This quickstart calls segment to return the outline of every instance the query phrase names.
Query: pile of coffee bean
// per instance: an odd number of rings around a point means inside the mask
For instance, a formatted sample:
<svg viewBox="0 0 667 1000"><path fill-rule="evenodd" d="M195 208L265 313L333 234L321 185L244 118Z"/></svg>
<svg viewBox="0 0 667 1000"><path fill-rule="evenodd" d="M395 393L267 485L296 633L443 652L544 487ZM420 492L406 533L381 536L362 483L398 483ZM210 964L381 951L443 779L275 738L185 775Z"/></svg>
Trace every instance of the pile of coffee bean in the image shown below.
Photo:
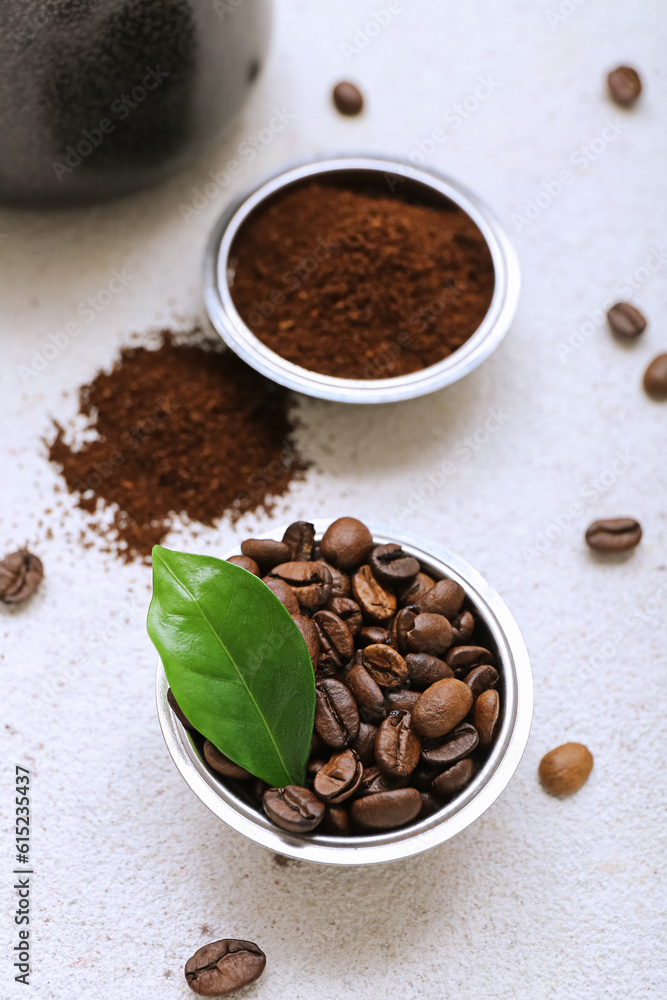
<svg viewBox="0 0 667 1000"><path fill-rule="evenodd" d="M493 747L501 711L502 678L492 638L459 583L448 578L437 579L397 543L376 544L368 528L356 518L342 517L331 524L317 545L313 524L301 520L289 526L282 540L247 539L230 561L261 577L286 607L306 641L316 676L315 724L305 787L270 788L227 759L207 740L201 748L205 761L242 798L264 811L280 828L302 834L316 829L325 834L347 836L392 829L433 814L469 786ZM170 705L187 725L171 696Z"/></svg>

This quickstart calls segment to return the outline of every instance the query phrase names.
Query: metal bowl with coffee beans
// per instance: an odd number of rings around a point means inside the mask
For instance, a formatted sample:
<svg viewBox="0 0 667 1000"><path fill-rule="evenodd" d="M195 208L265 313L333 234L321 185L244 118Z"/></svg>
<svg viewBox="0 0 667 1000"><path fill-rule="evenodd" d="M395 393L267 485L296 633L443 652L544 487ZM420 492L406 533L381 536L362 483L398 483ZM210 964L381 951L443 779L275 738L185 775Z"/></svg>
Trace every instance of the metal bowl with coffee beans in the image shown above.
<svg viewBox="0 0 667 1000"><path fill-rule="evenodd" d="M450 553L430 553L405 538L345 516L324 525L299 520L276 536L247 539L228 560L261 578L285 606L304 638L315 671L316 697L314 729L304 785L273 789L228 759L191 727L176 704L161 667L158 671L158 710L167 745L186 780L209 807L234 828L282 854L327 863L362 864L415 854L463 829L495 799L514 772L526 742L532 713L532 680L526 648L508 610L473 569Z"/></svg>

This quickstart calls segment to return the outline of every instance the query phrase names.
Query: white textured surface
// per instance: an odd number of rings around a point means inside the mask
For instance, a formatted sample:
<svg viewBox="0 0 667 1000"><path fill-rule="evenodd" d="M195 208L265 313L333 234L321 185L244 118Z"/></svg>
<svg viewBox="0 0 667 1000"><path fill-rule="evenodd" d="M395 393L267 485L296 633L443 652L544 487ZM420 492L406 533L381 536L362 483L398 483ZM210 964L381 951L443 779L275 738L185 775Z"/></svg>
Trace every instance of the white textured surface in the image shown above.
<svg viewBox="0 0 667 1000"><path fill-rule="evenodd" d="M667 247L665 18L661 0L563 2L563 20L548 23L558 0L480 0L472 5L410 0L371 44L347 61L340 48L383 2L280 0L273 54L243 121L221 149L159 189L113 205L66 214L1 213L2 402L2 550L28 542L46 562L46 578L38 595L21 609L0 608L4 719L2 996L26 995L12 980L12 775L15 760L33 768L33 997L177 998L189 995L181 968L194 949L218 936L250 937L268 953L267 973L246 995L264 1000L383 1000L386 996L505 1000L632 1000L665 996L665 814L666 408L644 398L639 381L648 359L667 348L666 262L648 279L639 271L654 247ZM244 136L266 126L276 106L297 116L234 182L233 193L283 165L316 153L365 150L407 156L484 77L499 86L425 161L476 189L515 233L524 273L524 294L515 328L495 356L464 382L430 398L368 411L304 400L302 446L317 465L276 509L273 520L347 512L399 524L443 541L475 564L513 609L532 653L536 686L535 726L524 760L504 796L472 828L427 856L360 873L277 865L272 855L228 832L191 795L165 753L153 705L154 655L143 628L150 573L79 545L83 516L59 493L41 443L52 418L74 411L73 390L111 360L121 342L160 323L192 323L201 316L200 263L206 234L229 196L222 193L185 224L178 208L233 156ZM610 298L629 297L615 288L636 271L640 285L630 296L650 317L641 343L624 350L600 324L562 361L557 346ZM535 772L542 753L566 739L583 740L596 756L592 779L578 795L560 802L542 793ZM18 374L51 334L76 318L77 305L107 286L112 269L134 275L126 289L33 380ZM621 514L638 516L646 532L641 548L625 561L600 562L587 553L581 537L590 519ZM646 92L635 112L621 113L605 97L604 74L620 61L640 68ZM367 97L367 113L357 121L340 118L329 107L329 86L347 76L359 82ZM269 521L250 519L177 540L215 553ZM570 168L574 181L529 226L511 221L561 170ZM570 158L600 135L608 118L623 130L585 170ZM427 500L415 493L449 457L456 469ZM485 442L484 424L492 412L503 416Z"/></svg>

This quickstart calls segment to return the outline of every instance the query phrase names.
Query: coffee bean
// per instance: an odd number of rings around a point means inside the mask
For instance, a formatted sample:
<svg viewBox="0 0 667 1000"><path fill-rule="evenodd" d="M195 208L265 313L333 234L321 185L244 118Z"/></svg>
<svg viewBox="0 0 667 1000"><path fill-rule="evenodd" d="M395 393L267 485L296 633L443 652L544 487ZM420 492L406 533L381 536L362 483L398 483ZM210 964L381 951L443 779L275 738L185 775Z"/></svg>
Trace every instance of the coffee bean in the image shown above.
<svg viewBox="0 0 667 1000"><path fill-rule="evenodd" d="M351 747L357 754L363 765L367 767L375 763L375 742L377 731L377 727L369 723L361 722L358 736Z"/></svg>
<svg viewBox="0 0 667 1000"><path fill-rule="evenodd" d="M362 664L356 664L346 675L345 682L354 697L360 712L364 718L372 722L378 722L385 716L384 697L379 686Z"/></svg>
<svg viewBox="0 0 667 1000"><path fill-rule="evenodd" d="M363 621L360 608L355 601L347 597L338 597L332 596L326 604L325 609L334 613L345 622L352 636L355 637L361 628Z"/></svg>
<svg viewBox="0 0 667 1000"><path fill-rule="evenodd" d="M313 666L316 667L319 661L320 653L320 635L316 625L312 620L302 615L293 615L293 620L299 629L305 641Z"/></svg>
<svg viewBox="0 0 667 1000"><path fill-rule="evenodd" d="M442 615L451 620L460 612L465 596L465 592L459 584L449 579L442 579L429 589L422 599L418 602L419 610L423 612Z"/></svg>
<svg viewBox="0 0 667 1000"><path fill-rule="evenodd" d="M320 559L318 561L324 564L328 569L332 578L332 599L339 598L349 598L352 594L352 590L351 581L349 577L334 566L324 560Z"/></svg>
<svg viewBox="0 0 667 1000"><path fill-rule="evenodd" d="M464 682L470 687L474 700L484 691L494 686L498 681L499 675L493 666L487 664L475 667L465 676Z"/></svg>
<svg viewBox="0 0 667 1000"><path fill-rule="evenodd" d="M396 777L405 777L412 773L419 761L421 742L420 738L414 730L411 721L410 713L406 711L393 710L380 725L377 733L375 747L375 758L377 765L383 772Z"/></svg>
<svg viewBox="0 0 667 1000"><path fill-rule="evenodd" d="M452 647L447 653L445 658L447 663L457 676L461 677L465 676L474 668L481 665L488 664L493 665L495 662L495 656L487 649L483 647L467 645L458 645Z"/></svg>
<svg viewBox="0 0 667 1000"><path fill-rule="evenodd" d="M257 562L253 559L244 555L236 555L228 558L227 561L235 565L237 565L254 575L259 577L261 575Z"/></svg>
<svg viewBox="0 0 667 1000"><path fill-rule="evenodd" d="M621 553L630 550L638 545L642 536L642 529L638 522L631 518L615 518L595 521L589 527L586 532L585 538L589 547L598 553L609 554Z"/></svg>
<svg viewBox="0 0 667 1000"><path fill-rule="evenodd" d="M333 749L344 749L355 741L359 734L360 720L357 705L350 691L340 682L334 679L326 679L316 682L315 729L323 741Z"/></svg>
<svg viewBox="0 0 667 1000"><path fill-rule="evenodd" d="M304 521L296 521L289 525L283 536L282 542L288 546L290 550L290 559L293 561L308 561L312 559L312 554L315 538L315 529L312 523Z"/></svg>
<svg viewBox="0 0 667 1000"><path fill-rule="evenodd" d="M203 754L206 761L212 769L226 777L237 779L247 779L252 777L249 771L235 763L219 751L217 747L206 738L203 745Z"/></svg>
<svg viewBox="0 0 667 1000"><path fill-rule="evenodd" d="M404 552L400 545L393 543L389 543L374 547L369 558L369 564L375 578L385 585L392 586L406 584L417 576L420 570L420 566L418 560Z"/></svg>
<svg viewBox="0 0 667 1000"><path fill-rule="evenodd" d="M474 765L470 757L459 761L442 772L433 779L432 788L437 795L443 798L448 798L460 793L470 782L474 774Z"/></svg>
<svg viewBox="0 0 667 1000"><path fill-rule="evenodd" d="M407 607L398 613L396 621L396 631L399 648L403 651L418 653L425 653L436 656L445 652L451 644L453 635L453 629L447 618L440 614L422 613L416 615Z"/></svg>
<svg viewBox="0 0 667 1000"><path fill-rule="evenodd" d="M373 576L370 566L364 564L355 574L352 580L353 595L360 607L363 615L372 622L380 624L389 620L392 616L396 609L396 596L388 590Z"/></svg>
<svg viewBox="0 0 667 1000"><path fill-rule="evenodd" d="M363 108L363 97L357 86L347 81L338 83L334 88L332 95L334 104L339 113L348 116L353 116L359 114Z"/></svg>
<svg viewBox="0 0 667 1000"><path fill-rule="evenodd" d="M391 645L391 637L389 631L379 626L367 626L360 630L356 639L358 648L362 649L369 645L376 644L384 644Z"/></svg>
<svg viewBox="0 0 667 1000"><path fill-rule="evenodd" d="M593 757L587 747L579 743L570 742L562 745L548 752L542 759L539 766L539 773L540 779L545 788L553 795L569 795L579 790L586 782L593 768Z"/></svg>
<svg viewBox="0 0 667 1000"><path fill-rule="evenodd" d="M300 833L312 831L323 819L325 812L325 806L312 791L304 787L289 785L282 789L270 788L264 793L263 800L264 811L271 820L284 830L291 832Z"/></svg>
<svg viewBox="0 0 667 1000"><path fill-rule="evenodd" d="M478 696L474 705L473 718L475 727L479 735L480 745L485 749L491 745L499 716L500 700L498 692L493 689L488 689Z"/></svg>
<svg viewBox="0 0 667 1000"><path fill-rule="evenodd" d="M384 773L376 765L365 768L362 780L357 791L357 798L405 787L408 782L408 777L401 777L391 776Z"/></svg>
<svg viewBox="0 0 667 1000"><path fill-rule="evenodd" d="M457 615L451 622L453 630L452 645L460 645L468 643L472 637L475 625L475 620L471 612L466 610Z"/></svg>
<svg viewBox="0 0 667 1000"><path fill-rule="evenodd" d="M367 670L371 677L380 687L389 688L398 687L408 681L408 670L406 662L396 650L389 646L382 644L373 644L363 649L361 658L363 666Z"/></svg>
<svg viewBox="0 0 667 1000"><path fill-rule="evenodd" d="M292 616L298 615L300 610L299 603L295 595L294 591L284 580L268 576L263 578L263 581L269 588Z"/></svg>
<svg viewBox="0 0 667 1000"><path fill-rule="evenodd" d="M206 997L222 997L227 996L257 980L263 972L266 964L266 958L263 952L255 943L243 940L231 939L224 939L202 946L187 962L184 970L187 984L194 993Z"/></svg>
<svg viewBox="0 0 667 1000"><path fill-rule="evenodd" d="M43 577L43 566L41 560L26 549L21 549L0 560L0 600L7 604L18 604L28 599L37 589Z"/></svg>
<svg viewBox="0 0 667 1000"><path fill-rule="evenodd" d="M190 732L196 733L197 731L195 727L189 722L179 706L170 688L167 690L167 700L170 707L185 729Z"/></svg>
<svg viewBox="0 0 667 1000"><path fill-rule="evenodd" d="M397 588L400 598L399 602L402 607L412 604L420 605L419 603L429 590L434 586L435 582L431 577L421 571L412 582L406 586L401 588Z"/></svg>
<svg viewBox="0 0 667 1000"><path fill-rule="evenodd" d="M311 757L306 766L306 782L308 787L311 787L313 781L318 772L328 762L324 759L319 759Z"/></svg>
<svg viewBox="0 0 667 1000"><path fill-rule="evenodd" d="M300 605L309 609L318 608L327 603L331 595L332 582L330 572L324 564L317 562L299 561L291 561L276 565L271 571L270 576L281 579L291 587Z"/></svg>
<svg viewBox="0 0 667 1000"><path fill-rule="evenodd" d="M626 107L632 105L640 95L642 88L641 80L637 71L633 68L625 66L621 66L609 73L607 80L610 93L613 99L619 104Z"/></svg>
<svg viewBox="0 0 667 1000"><path fill-rule="evenodd" d="M622 302L614 305L607 311L607 318L610 326L614 333L622 337L629 338L635 338L646 329L647 323L645 318L640 311L628 303Z"/></svg>
<svg viewBox="0 0 667 1000"><path fill-rule="evenodd" d="M643 382L644 390L650 397L656 401L664 401L667 397L667 353L656 356L645 371Z"/></svg>
<svg viewBox="0 0 667 1000"><path fill-rule="evenodd" d="M373 542L371 534L367 527L360 521L351 517L341 517L333 522L326 530L321 540L320 547L322 557L340 570L348 570L363 563L373 547Z"/></svg>
<svg viewBox="0 0 667 1000"><path fill-rule="evenodd" d="M356 791L361 781L363 774L363 766L355 751L350 749L332 756L316 774L313 789L316 795L324 801L333 804L338 804L351 797Z"/></svg>
<svg viewBox="0 0 667 1000"><path fill-rule="evenodd" d="M401 710L411 712L419 697L419 692L400 688L398 689L388 690L385 697L385 703L386 713L396 710Z"/></svg>
<svg viewBox="0 0 667 1000"><path fill-rule="evenodd" d="M312 620L316 623L320 638L320 658L317 666L326 668L331 667L338 669L349 661L354 656L354 643L353 638L345 622L331 611L322 610L315 613Z"/></svg>
<svg viewBox="0 0 667 1000"><path fill-rule="evenodd" d="M441 808L441 804L434 794L430 791L426 790L420 792L422 804L420 812L417 818L419 820L426 818L437 812Z"/></svg>
<svg viewBox="0 0 667 1000"><path fill-rule="evenodd" d="M434 769L448 766L472 753L478 744L479 738L477 730L472 724L463 722L444 736L433 739L425 740L422 745L421 756L423 764Z"/></svg>
<svg viewBox="0 0 667 1000"><path fill-rule="evenodd" d="M346 805L328 805L326 811L324 819L321 825L322 832L334 836L347 836L351 835L351 826L348 809Z"/></svg>
<svg viewBox="0 0 667 1000"><path fill-rule="evenodd" d="M408 653L405 658L411 683L417 688L426 688L438 680L455 676L452 669L445 661L426 653Z"/></svg>
<svg viewBox="0 0 667 1000"><path fill-rule="evenodd" d="M421 797L417 789L409 787L383 791L356 799L352 803L350 811L351 817L354 823L366 829L392 829L403 825L414 819L421 810Z"/></svg>
<svg viewBox="0 0 667 1000"><path fill-rule="evenodd" d="M424 736L431 737L443 736L450 731L465 718L473 704L473 698L469 687L461 681L453 678L446 678L433 684L422 693L411 714L416 731Z"/></svg>
<svg viewBox="0 0 667 1000"><path fill-rule="evenodd" d="M290 547L283 542L270 539L247 539L241 543L241 550L244 555L255 561L258 565L267 569L288 561L291 557Z"/></svg>

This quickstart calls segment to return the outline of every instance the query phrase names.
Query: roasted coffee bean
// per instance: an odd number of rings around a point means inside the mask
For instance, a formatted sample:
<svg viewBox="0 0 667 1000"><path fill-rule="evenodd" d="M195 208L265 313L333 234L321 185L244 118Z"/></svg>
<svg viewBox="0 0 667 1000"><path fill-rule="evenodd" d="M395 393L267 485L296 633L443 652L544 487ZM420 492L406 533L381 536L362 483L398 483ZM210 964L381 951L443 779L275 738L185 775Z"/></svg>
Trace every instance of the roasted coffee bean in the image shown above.
<svg viewBox="0 0 667 1000"><path fill-rule="evenodd" d="M261 567L267 569L288 561L291 557L290 548L285 543L270 539L248 539L241 543L241 550L244 555L252 559Z"/></svg>
<svg viewBox="0 0 667 1000"><path fill-rule="evenodd" d="M642 529L638 522L631 518L615 518L595 521L588 528L585 536L588 546L598 553L609 554L623 553L637 546L642 538Z"/></svg>
<svg viewBox="0 0 667 1000"><path fill-rule="evenodd" d="M372 678L380 687L389 688L394 688L405 684L408 679L408 671L406 662L400 654L390 646L382 644L372 644L362 650L361 662Z"/></svg>
<svg viewBox="0 0 667 1000"><path fill-rule="evenodd" d="M226 777L237 779L247 779L252 777L249 771L235 763L219 751L217 747L206 738L203 745L203 754L206 761L212 769Z"/></svg>
<svg viewBox="0 0 667 1000"><path fill-rule="evenodd" d="M379 686L363 665L355 664L345 677L345 682L354 697L360 712L364 719L374 722L378 722L385 716L384 697Z"/></svg>
<svg viewBox="0 0 667 1000"><path fill-rule="evenodd" d="M485 664L476 667L465 676L464 682L470 687L474 700L484 691L495 686L500 676L493 666Z"/></svg>
<svg viewBox="0 0 667 1000"><path fill-rule="evenodd" d="M408 784L408 778L391 776L384 773L375 765L365 768L361 782L357 790L357 798L363 797L369 795L404 787Z"/></svg>
<svg viewBox="0 0 667 1000"><path fill-rule="evenodd" d="M419 692L406 689L394 689L387 691L385 698L385 705L387 714L392 711L397 710L401 710L411 712L419 697Z"/></svg>
<svg viewBox="0 0 667 1000"><path fill-rule="evenodd" d="M467 645L459 645L451 647L447 653L445 658L448 665L458 677L464 677L475 667L487 664L493 665L495 662L495 656L490 651L483 647Z"/></svg>
<svg viewBox="0 0 667 1000"><path fill-rule="evenodd" d="M306 779L309 787L319 771L326 763L326 759L320 759L311 757L306 766Z"/></svg>
<svg viewBox="0 0 667 1000"><path fill-rule="evenodd" d="M352 587L350 577L323 559L317 560L324 564L328 569L332 578L332 599L341 597L346 598L350 598L352 594Z"/></svg>
<svg viewBox="0 0 667 1000"><path fill-rule="evenodd" d="M323 819L325 812L325 806L312 791L304 787L289 785L282 789L270 788L263 795L263 807L268 817L281 828L291 832L301 833L313 830Z"/></svg>
<svg viewBox="0 0 667 1000"><path fill-rule="evenodd" d="M333 749L342 749L351 745L358 737L360 725L359 713L356 702L347 687L335 679L326 679L316 682L315 729L323 741Z"/></svg>
<svg viewBox="0 0 667 1000"><path fill-rule="evenodd" d="M320 638L320 657L318 666L338 669L349 661L354 656L354 642L351 634L345 622L331 611L322 610L315 613L312 620L316 623Z"/></svg>
<svg viewBox="0 0 667 1000"><path fill-rule="evenodd" d="M443 615L450 620L460 612L465 596L465 592L459 584L449 579L443 579L434 584L418 603L420 612Z"/></svg>
<svg viewBox="0 0 667 1000"><path fill-rule="evenodd" d="M431 791L426 790L420 792L422 804L420 812L417 818L420 820L429 817L438 811L441 807L441 803Z"/></svg>
<svg viewBox="0 0 667 1000"><path fill-rule="evenodd" d="M184 970L187 984L194 993L206 997L222 997L227 996L257 980L263 972L266 964L266 958L263 952L255 943L243 940L231 939L224 939L202 946L187 962Z"/></svg>
<svg viewBox="0 0 667 1000"><path fill-rule="evenodd" d="M347 597L331 597L327 603L325 609L334 613L345 622L352 636L355 637L361 628L363 621L360 609L354 600Z"/></svg>
<svg viewBox="0 0 667 1000"><path fill-rule="evenodd" d="M293 561L279 564L273 568L270 574L272 577L281 579L292 588L300 605L310 609L318 608L327 603L331 595L332 582L329 570L323 563L302 561L297 563Z"/></svg>
<svg viewBox="0 0 667 1000"><path fill-rule="evenodd" d="M463 720L472 707L473 697L469 687L460 680L453 678L446 678L433 684L422 693L411 714L416 731L425 737L435 737L442 736L449 732Z"/></svg>
<svg viewBox="0 0 667 1000"><path fill-rule="evenodd" d="M292 616L298 615L300 611L299 603L292 588L282 579L268 576L263 578L263 581L285 607Z"/></svg>
<svg viewBox="0 0 667 1000"><path fill-rule="evenodd" d="M289 525L283 536L282 542L288 546L290 550L290 557L292 561L308 561L312 559L312 554L315 538L315 529L312 523L304 521L296 521Z"/></svg>
<svg viewBox="0 0 667 1000"><path fill-rule="evenodd" d="M663 401L667 399L667 352L656 357L649 365L645 372L643 380L644 391L655 401Z"/></svg>
<svg viewBox="0 0 667 1000"><path fill-rule="evenodd" d="M607 80L610 94L615 101L619 104L626 107L632 105L640 95L642 88L641 80L637 71L633 68L625 66L620 66L608 74Z"/></svg>
<svg viewBox="0 0 667 1000"><path fill-rule="evenodd" d="M351 835L351 826L348 809L346 805L331 805L327 805L325 816L320 828L323 833L335 836L347 836Z"/></svg>
<svg viewBox="0 0 667 1000"><path fill-rule="evenodd" d="M396 631L399 649L404 652L425 653L436 656L445 652L451 644L453 635L453 629L447 618L440 614L420 613L416 615L410 610L406 608L397 614ZM414 615L411 622L409 618Z"/></svg>
<svg viewBox="0 0 667 1000"><path fill-rule="evenodd" d="M366 829L392 829L403 825L414 819L421 810L421 797L416 788L408 787L388 791L384 791L358 798L352 802L350 813L354 823Z"/></svg>
<svg viewBox="0 0 667 1000"><path fill-rule="evenodd" d="M445 661L426 653L408 653L405 658L411 683L416 687L423 689L442 679L455 676L452 669Z"/></svg>
<svg viewBox="0 0 667 1000"><path fill-rule="evenodd" d="M348 749L343 752L332 756L316 774L313 789L316 795L325 802L332 804L339 804L352 796L356 791L361 781L363 774L363 766L359 757L354 750Z"/></svg>
<svg viewBox="0 0 667 1000"><path fill-rule="evenodd" d="M360 113L363 108L363 97L359 89L352 83L345 81L336 85L333 90L332 95L334 104L339 113L348 116L354 116Z"/></svg>
<svg viewBox="0 0 667 1000"><path fill-rule="evenodd" d="M244 569L256 576L261 576L258 564L254 559L244 555L236 555L228 558L227 561Z"/></svg>
<svg viewBox="0 0 667 1000"><path fill-rule="evenodd" d="M406 711L393 710L380 725L377 733L375 747L375 758L377 766L385 773L397 777L404 777L410 775L419 762L421 740L412 727L410 713Z"/></svg>
<svg viewBox="0 0 667 1000"><path fill-rule="evenodd" d="M381 624L388 621L396 611L396 598L394 594L383 586L373 575L369 565L363 565L355 574L352 580L353 595L360 607L363 615L372 622Z"/></svg>
<svg viewBox="0 0 667 1000"><path fill-rule="evenodd" d="M498 692L492 688L483 692L475 701L473 715L474 725L478 732L481 747L486 748L491 745L499 716L500 700Z"/></svg>
<svg viewBox="0 0 667 1000"><path fill-rule="evenodd" d="M474 774L474 765L470 757L457 762L435 777L432 783L432 788L437 795L443 798L448 798L461 792L470 782Z"/></svg>
<svg viewBox="0 0 667 1000"><path fill-rule="evenodd" d="M362 721L360 725L359 735L352 745L351 749L355 750L365 768L371 766L375 760L375 742L377 731L377 726Z"/></svg>
<svg viewBox="0 0 667 1000"><path fill-rule="evenodd" d="M369 557L369 564L375 578L385 585L391 586L404 585L414 579L420 570L419 562L413 557L405 553L397 543L389 543L374 547Z"/></svg>
<svg viewBox="0 0 667 1000"><path fill-rule="evenodd" d="M457 615L451 622L453 630L452 645L460 645L469 643L474 631L475 621L471 612L466 610Z"/></svg>
<svg viewBox="0 0 667 1000"><path fill-rule="evenodd" d="M423 764L434 769L448 766L472 753L478 744L479 738L476 728L472 724L463 722L445 735L432 739L424 740L421 750L421 759Z"/></svg>
<svg viewBox="0 0 667 1000"><path fill-rule="evenodd" d="M320 635L316 625L313 620L301 615L293 615L293 620L299 629L305 641L313 666L316 667L319 661L320 653Z"/></svg>
<svg viewBox="0 0 667 1000"><path fill-rule="evenodd" d="M568 795L577 791L586 783L593 767L593 757L587 747L579 743L570 742L562 745L548 752L542 759L539 766L539 773L540 779L545 788L553 795Z"/></svg>
<svg viewBox="0 0 667 1000"><path fill-rule="evenodd" d="M635 338L645 330L647 325L646 319L641 312L629 303L621 302L612 306L607 313L607 318L610 326L613 332L618 335L625 338Z"/></svg>
<svg viewBox="0 0 667 1000"><path fill-rule="evenodd" d="M170 687L167 692L167 700L170 707L183 726L186 730L195 733L197 732L196 728L190 723L180 708Z"/></svg>
<svg viewBox="0 0 667 1000"><path fill-rule="evenodd" d="M421 600L430 589L434 586L435 582L431 577L421 571L412 582L406 586L398 589L400 600L399 602L401 607L413 604L418 605Z"/></svg>
<svg viewBox="0 0 667 1000"><path fill-rule="evenodd" d="M369 645L376 644L391 644L391 637L388 630L379 626L369 626L361 629L356 638L357 646L362 649Z"/></svg>
<svg viewBox="0 0 667 1000"><path fill-rule="evenodd" d="M324 559L340 570L350 570L364 562L373 547L373 541L369 529L360 521L351 517L341 517L333 522L324 533L320 545L321 554Z"/></svg>
<svg viewBox="0 0 667 1000"><path fill-rule="evenodd" d="M41 560L25 548L10 554L0 561L0 600L7 604L18 604L28 599L37 589L43 577L43 566Z"/></svg>

